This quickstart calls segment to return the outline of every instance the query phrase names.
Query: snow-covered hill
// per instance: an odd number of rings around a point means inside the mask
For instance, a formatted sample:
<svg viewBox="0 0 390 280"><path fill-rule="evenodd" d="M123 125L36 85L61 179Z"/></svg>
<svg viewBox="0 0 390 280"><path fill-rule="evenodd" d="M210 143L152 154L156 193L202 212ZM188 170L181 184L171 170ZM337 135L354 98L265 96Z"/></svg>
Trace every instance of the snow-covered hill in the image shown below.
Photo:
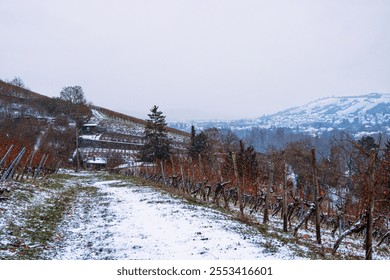
<svg viewBox="0 0 390 280"><path fill-rule="evenodd" d="M303 131L313 131L320 132L326 130L331 130L335 128L346 130L353 132L365 131L369 132L388 131L390 123L390 94L380 94L375 93L367 95L355 96L331 97L319 99L302 106L288 109L284 111L271 115L259 118L255 121L262 126L286 127Z"/></svg>
<svg viewBox="0 0 390 280"><path fill-rule="evenodd" d="M390 132L390 94L371 93L366 95L356 96L327 97L316 100L302 106L291 108L285 110L271 115L267 115L254 119L246 119L234 121L220 121L216 122L212 121L192 121L191 124L187 123L170 123L170 125L181 129L188 129L192 123L198 128L203 129L210 127L225 128L229 128L235 131L251 130L253 127L269 129L281 127L282 128L288 128L296 132L305 132L316 135L336 129L345 130L355 134L359 133Z"/></svg>

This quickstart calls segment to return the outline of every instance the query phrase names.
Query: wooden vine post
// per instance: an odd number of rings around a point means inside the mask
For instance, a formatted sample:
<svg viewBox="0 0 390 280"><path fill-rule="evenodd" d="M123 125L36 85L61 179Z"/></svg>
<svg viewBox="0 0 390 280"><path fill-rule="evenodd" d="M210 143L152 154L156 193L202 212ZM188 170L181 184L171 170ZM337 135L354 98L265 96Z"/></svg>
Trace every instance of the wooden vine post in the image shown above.
<svg viewBox="0 0 390 280"><path fill-rule="evenodd" d="M203 201L206 201L206 194L205 189L207 181L206 182L205 172L203 168L202 159L201 154L198 154L199 172L201 182L199 183L201 184L200 189L201 196L203 197Z"/></svg>
<svg viewBox="0 0 390 280"><path fill-rule="evenodd" d="M284 232L288 232L288 222L287 197L287 186L288 182L287 177L287 171L286 156L284 151L283 153L284 172L283 197L282 207L283 215L283 230Z"/></svg>
<svg viewBox="0 0 390 280"><path fill-rule="evenodd" d="M172 176L177 176L175 166L174 159L172 155L171 154L170 158L172 169Z"/></svg>
<svg viewBox="0 0 390 280"><path fill-rule="evenodd" d="M204 170L203 167L201 154L198 154L198 158L199 172L200 179L202 183L203 183L203 182L205 178L204 176L205 176Z"/></svg>
<svg viewBox="0 0 390 280"><path fill-rule="evenodd" d="M263 220L263 224L265 224L269 222L269 203L270 199L271 187L273 183L274 169L274 165L272 162L270 165L269 177L269 181L267 187L265 199L264 211Z"/></svg>
<svg viewBox="0 0 390 280"><path fill-rule="evenodd" d="M149 166L147 165L145 166L144 164L144 169L146 173L146 178L149 178Z"/></svg>
<svg viewBox="0 0 390 280"><path fill-rule="evenodd" d="M157 177L158 175L158 162L156 159L152 166L152 174L150 175L155 176Z"/></svg>
<svg viewBox="0 0 390 280"><path fill-rule="evenodd" d="M178 177L176 172L174 159L172 155L170 157L172 169L172 187L179 189L178 188Z"/></svg>
<svg viewBox="0 0 390 280"><path fill-rule="evenodd" d="M371 148L370 152L369 173L368 195L369 195L368 199L367 220L367 227L366 238L365 242L366 254L365 259L368 260L372 260L372 255L373 247L372 249L373 237L373 221L374 205L375 201L374 199L375 177L375 168L376 154L376 150Z"/></svg>
<svg viewBox="0 0 390 280"><path fill-rule="evenodd" d="M79 139L77 123L77 117L79 116L76 116L75 133L76 152L76 170L74 171L79 172L80 168L80 164L79 151Z"/></svg>
<svg viewBox="0 0 390 280"><path fill-rule="evenodd" d="M179 157L178 159L178 163L180 168L181 179L182 177L181 182L183 192L185 192L185 175L182 162L181 159L181 157Z"/></svg>
<svg viewBox="0 0 390 280"><path fill-rule="evenodd" d="M218 174L216 162L217 158L215 154L214 154L210 157L212 158L211 171L212 183L215 184L217 183L218 179Z"/></svg>
<svg viewBox="0 0 390 280"><path fill-rule="evenodd" d="M166 185L166 181L167 183L165 175L164 166L163 160L161 160L160 163L161 169L161 173L163 180L164 185Z"/></svg>
<svg viewBox="0 0 390 280"><path fill-rule="evenodd" d="M238 197L240 213L243 217L244 213L244 210L242 198L242 187L240 183L238 171L236 158L236 154L233 152L232 154L233 166L236 180Z"/></svg>
<svg viewBox="0 0 390 280"><path fill-rule="evenodd" d="M315 149L312 149L311 152L312 160L313 176L314 194L315 214L316 234L316 238L317 244L321 244L321 238L320 217L320 207L319 196L320 192L319 188L318 173L316 161Z"/></svg>
<svg viewBox="0 0 390 280"><path fill-rule="evenodd" d="M190 162L191 172L192 178L192 182L195 182L195 170L193 160L191 156L190 158Z"/></svg>

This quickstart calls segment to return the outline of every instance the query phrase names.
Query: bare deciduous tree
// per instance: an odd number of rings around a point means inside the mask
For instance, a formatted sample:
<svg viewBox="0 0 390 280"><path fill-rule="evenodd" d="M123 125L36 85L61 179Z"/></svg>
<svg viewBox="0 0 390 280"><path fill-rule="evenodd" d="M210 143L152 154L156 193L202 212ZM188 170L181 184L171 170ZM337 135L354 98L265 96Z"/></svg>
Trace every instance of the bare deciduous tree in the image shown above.
<svg viewBox="0 0 390 280"><path fill-rule="evenodd" d="M86 101L83 90L81 86L69 86L63 88L60 93L60 98L73 104L86 104Z"/></svg>

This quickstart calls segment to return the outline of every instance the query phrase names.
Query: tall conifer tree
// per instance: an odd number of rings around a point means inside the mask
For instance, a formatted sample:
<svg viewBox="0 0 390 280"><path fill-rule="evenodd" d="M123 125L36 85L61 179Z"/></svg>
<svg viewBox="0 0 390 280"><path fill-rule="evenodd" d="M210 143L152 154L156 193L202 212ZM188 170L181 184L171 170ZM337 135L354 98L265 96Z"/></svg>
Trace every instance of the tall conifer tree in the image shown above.
<svg viewBox="0 0 390 280"><path fill-rule="evenodd" d="M165 160L170 158L170 143L166 129L167 124L165 120L165 116L163 114L161 110L160 112L158 106L154 105L150 110L149 119L147 118L144 133L144 145L141 151L141 160L148 162L154 162L158 160Z"/></svg>

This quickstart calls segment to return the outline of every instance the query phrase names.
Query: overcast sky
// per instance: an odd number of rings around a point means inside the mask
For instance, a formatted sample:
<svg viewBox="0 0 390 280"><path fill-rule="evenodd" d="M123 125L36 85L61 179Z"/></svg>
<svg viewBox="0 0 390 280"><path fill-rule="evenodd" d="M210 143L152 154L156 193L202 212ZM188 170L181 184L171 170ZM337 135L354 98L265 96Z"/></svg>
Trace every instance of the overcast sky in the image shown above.
<svg viewBox="0 0 390 280"><path fill-rule="evenodd" d="M0 78L4 80L19 76L31 90L50 96L58 96L64 86L82 85L87 99L96 105L145 119L152 105L158 105L169 120L214 119L233 119L257 117L300 105L321 97L345 95L357 95L375 92L390 92L390 1L384 0L351 1L335 0L280 1L275 0L69 0L0 0Z"/></svg>

